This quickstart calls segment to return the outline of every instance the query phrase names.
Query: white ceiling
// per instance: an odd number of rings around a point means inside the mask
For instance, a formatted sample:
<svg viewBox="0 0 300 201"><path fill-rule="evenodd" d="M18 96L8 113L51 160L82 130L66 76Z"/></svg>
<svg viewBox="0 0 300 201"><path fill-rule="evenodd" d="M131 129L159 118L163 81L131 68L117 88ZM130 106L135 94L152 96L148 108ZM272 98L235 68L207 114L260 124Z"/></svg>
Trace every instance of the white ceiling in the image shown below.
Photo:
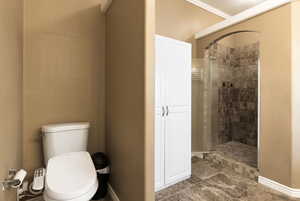
<svg viewBox="0 0 300 201"><path fill-rule="evenodd" d="M196 0L198 1L209 5L229 15L234 15L239 13L247 9L255 6L267 0Z"/></svg>

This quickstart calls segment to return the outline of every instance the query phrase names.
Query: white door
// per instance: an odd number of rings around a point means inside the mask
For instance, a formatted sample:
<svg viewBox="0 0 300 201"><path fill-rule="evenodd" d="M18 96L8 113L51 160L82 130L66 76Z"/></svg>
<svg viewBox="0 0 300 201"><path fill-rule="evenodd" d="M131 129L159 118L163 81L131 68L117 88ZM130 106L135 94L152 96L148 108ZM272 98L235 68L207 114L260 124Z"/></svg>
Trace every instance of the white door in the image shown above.
<svg viewBox="0 0 300 201"><path fill-rule="evenodd" d="M166 66L166 60L164 60L165 49L165 45L157 39L156 42L156 49L155 54L156 52L155 75L155 190L158 191L164 186L165 182L165 177L164 173L165 169L164 165L165 161L164 152L164 142L165 134L164 136L165 130L165 119L164 117L165 111L163 107L164 105L164 87L163 78L164 74L163 67Z"/></svg>
<svg viewBox="0 0 300 201"><path fill-rule="evenodd" d="M165 159L164 146L165 148L164 142L165 144L164 135L165 130L164 132L165 119L162 115L162 111L160 110L156 110L155 113L155 191L157 191L161 189L164 186L165 182L165 177L164 173L165 167L164 168Z"/></svg>
<svg viewBox="0 0 300 201"><path fill-rule="evenodd" d="M191 174L191 116L187 109L188 108L181 108L176 111L170 112L166 118L166 126L165 149L165 180L166 184L172 184L177 182L190 176Z"/></svg>
<svg viewBox="0 0 300 201"><path fill-rule="evenodd" d="M165 47L166 54L165 57L167 61L167 65L164 66L164 82L165 86L164 91L165 97L164 101L167 108L165 142L165 181L167 185L170 184L175 183L191 175L191 70L192 66L191 61L192 56L191 53L191 45L187 43L171 39L164 39Z"/></svg>
<svg viewBox="0 0 300 201"><path fill-rule="evenodd" d="M155 99L156 104L155 137L155 189L159 190L169 185L180 181L190 176L191 174L191 45L183 42L164 37L158 36L156 38L156 75Z"/></svg>
<svg viewBox="0 0 300 201"><path fill-rule="evenodd" d="M191 61L192 56L191 53L191 45L187 43L171 39L163 39L164 47L164 52L165 50L164 56L167 64L163 66L164 70L164 83L165 85L164 90L165 100L165 104L170 107L187 106L191 106L191 70L192 66Z"/></svg>

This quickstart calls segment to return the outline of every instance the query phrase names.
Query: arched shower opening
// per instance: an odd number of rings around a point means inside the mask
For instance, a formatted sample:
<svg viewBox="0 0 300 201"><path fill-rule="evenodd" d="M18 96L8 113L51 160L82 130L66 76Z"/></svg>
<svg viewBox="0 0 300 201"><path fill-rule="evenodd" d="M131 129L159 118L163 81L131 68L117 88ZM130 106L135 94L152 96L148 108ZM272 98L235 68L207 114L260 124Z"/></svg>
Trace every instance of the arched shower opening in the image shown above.
<svg viewBox="0 0 300 201"><path fill-rule="evenodd" d="M259 54L259 33L249 30L242 30L225 34L212 41L205 49L199 51L205 51L204 58L196 60L193 70L193 135L193 153L214 153L236 160L237 162L245 164L254 169L258 168L259 130L259 99L260 95Z"/></svg>

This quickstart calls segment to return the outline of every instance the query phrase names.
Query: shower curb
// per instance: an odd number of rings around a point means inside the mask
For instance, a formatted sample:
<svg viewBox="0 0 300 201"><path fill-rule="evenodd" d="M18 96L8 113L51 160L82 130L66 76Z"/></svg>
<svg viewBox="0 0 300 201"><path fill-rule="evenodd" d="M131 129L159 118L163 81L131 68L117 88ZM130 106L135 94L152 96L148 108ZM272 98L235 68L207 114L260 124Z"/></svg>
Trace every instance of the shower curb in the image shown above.
<svg viewBox="0 0 300 201"><path fill-rule="evenodd" d="M205 159L223 167L228 168L229 168L237 174L255 181L257 182L258 181L259 173L257 168L252 167L248 165L237 161L227 157L225 157L216 151L213 151L213 152L206 154L205 155Z"/></svg>

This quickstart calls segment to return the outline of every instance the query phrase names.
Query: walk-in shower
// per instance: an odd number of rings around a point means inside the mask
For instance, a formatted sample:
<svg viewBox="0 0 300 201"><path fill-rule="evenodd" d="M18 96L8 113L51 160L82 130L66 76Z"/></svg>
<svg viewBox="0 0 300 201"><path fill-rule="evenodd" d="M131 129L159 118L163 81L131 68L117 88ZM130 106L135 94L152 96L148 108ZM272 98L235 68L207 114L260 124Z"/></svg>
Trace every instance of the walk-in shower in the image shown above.
<svg viewBox="0 0 300 201"><path fill-rule="evenodd" d="M193 152L206 152L219 151L237 161L248 165L257 168L258 125L259 74L259 42L257 33L250 31L240 31L227 34L211 42L205 50L204 58L200 59L194 60L193 75L193 97L192 101L193 113Z"/></svg>

